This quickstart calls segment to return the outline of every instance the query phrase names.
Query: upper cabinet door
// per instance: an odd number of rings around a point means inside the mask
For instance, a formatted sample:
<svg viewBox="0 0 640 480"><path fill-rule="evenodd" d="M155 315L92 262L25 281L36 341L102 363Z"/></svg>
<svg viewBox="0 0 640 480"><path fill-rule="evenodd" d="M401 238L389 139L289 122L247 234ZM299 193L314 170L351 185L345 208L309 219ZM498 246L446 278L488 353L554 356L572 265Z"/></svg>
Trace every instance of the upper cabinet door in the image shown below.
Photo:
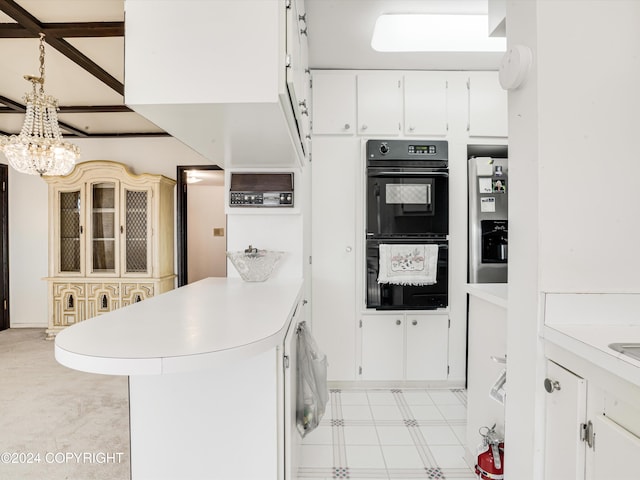
<svg viewBox="0 0 640 480"><path fill-rule="evenodd" d="M58 274L74 274L81 275L84 271L84 221L83 214L84 190L81 186L71 190L60 190L56 191L57 199L57 217L54 229L58 246L53 250L57 250L57 266L56 270Z"/></svg>
<svg viewBox="0 0 640 480"><path fill-rule="evenodd" d="M88 244L90 264L90 268L87 273L91 275L103 275L112 276L118 274L119 245L117 239L117 231L119 223L118 214L118 182L106 182L95 182L89 185L89 204L90 240Z"/></svg>
<svg viewBox="0 0 640 480"><path fill-rule="evenodd" d="M338 72L321 72L313 72L312 83L312 111L313 119L312 126L313 134L318 135L328 134L351 135L356 133L356 85L355 74Z"/></svg>
<svg viewBox="0 0 640 480"><path fill-rule="evenodd" d="M375 72L377 73L357 74L357 99L358 133L362 135L399 135L401 130L403 99L402 78L401 73Z"/></svg>
<svg viewBox="0 0 640 480"><path fill-rule="evenodd" d="M447 72L411 72L404 75L404 134L409 135L438 136L446 136L448 128L447 108L448 104L447 98L448 90Z"/></svg>
<svg viewBox="0 0 640 480"><path fill-rule="evenodd" d="M150 189L133 189L123 186L122 193L123 215L121 232L122 264L122 275L132 274L137 276L151 275L151 250L150 246L151 220L150 201L151 193Z"/></svg>
<svg viewBox="0 0 640 480"><path fill-rule="evenodd" d="M473 72L468 79L469 109L468 130L470 136L503 137L508 137L508 117L507 92L499 85L498 72Z"/></svg>

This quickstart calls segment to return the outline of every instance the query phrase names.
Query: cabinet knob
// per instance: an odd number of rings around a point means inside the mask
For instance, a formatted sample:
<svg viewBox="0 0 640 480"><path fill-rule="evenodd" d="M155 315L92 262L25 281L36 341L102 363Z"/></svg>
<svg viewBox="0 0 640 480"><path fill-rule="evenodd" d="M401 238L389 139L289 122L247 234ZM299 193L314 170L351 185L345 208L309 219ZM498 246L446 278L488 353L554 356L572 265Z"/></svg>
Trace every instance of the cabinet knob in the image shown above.
<svg viewBox="0 0 640 480"><path fill-rule="evenodd" d="M345 249L346 252L348 253L352 252L352 248L351 246L347 246Z"/></svg>
<svg viewBox="0 0 640 480"><path fill-rule="evenodd" d="M549 393L553 393L556 390L561 390L561 388L560 383L556 380L552 380L548 378L545 378L544 382L544 386L545 390Z"/></svg>
<svg viewBox="0 0 640 480"><path fill-rule="evenodd" d="M350 124L346 123L344 126L344 128L345 130L349 130L350 128Z"/></svg>
<svg viewBox="0 0 640 480"><path fill-rule="evenodd" d="M409 131L413 132L415 129L415 127L414 126L410 126L409 129Z"/></svg>
<svg viewBox="0 0 640 480"><path fill-rule="evenodd" d="M413 321L412 319L412 325L415 326L416 326L418 322L416 322L418 321L414 319Z"/></svg>
<svg viewBox="0 0 640 480"><path fill-rule="evenodd" d="M362 130L366 130L368 128L366 124L363 124L362 126Z"/></svg>
<svg viewBox="0 0 640 480"><path fill-rule="evenodd" d="M402 323L400 319L397 319L396 321L396 325L401 325L401 323Z"/></svg>

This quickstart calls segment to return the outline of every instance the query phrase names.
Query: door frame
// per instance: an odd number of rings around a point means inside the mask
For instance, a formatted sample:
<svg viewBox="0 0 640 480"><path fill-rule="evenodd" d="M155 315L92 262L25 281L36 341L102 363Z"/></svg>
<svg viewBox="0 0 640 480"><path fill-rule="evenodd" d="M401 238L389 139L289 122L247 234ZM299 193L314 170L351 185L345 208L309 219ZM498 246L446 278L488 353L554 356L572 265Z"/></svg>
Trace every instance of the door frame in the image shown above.
<svg viewBox="0 0 640 480"><path fill-rule="evenodd" d="M176 226L177 232L176 236L177 244L177 287L186 286L188 279L187 234L188 230L187 207L187 172L193 170L224 170L217 165L212 164L208 165L177 166L176 183L177 192L176 205Z"/></svg>
<svg viewBox="0 0 640 480"><path fill-rule="evenodd" d="M8 230L9 220L9 210L8 206L9 202L8 191L8 165L4 164L0 164L0 183L1 187L0 196L0 233L1 277L2 283L0 295L3 301L0 307L0 330L4 330L10 328L9 300L9 234Z"/></svg>

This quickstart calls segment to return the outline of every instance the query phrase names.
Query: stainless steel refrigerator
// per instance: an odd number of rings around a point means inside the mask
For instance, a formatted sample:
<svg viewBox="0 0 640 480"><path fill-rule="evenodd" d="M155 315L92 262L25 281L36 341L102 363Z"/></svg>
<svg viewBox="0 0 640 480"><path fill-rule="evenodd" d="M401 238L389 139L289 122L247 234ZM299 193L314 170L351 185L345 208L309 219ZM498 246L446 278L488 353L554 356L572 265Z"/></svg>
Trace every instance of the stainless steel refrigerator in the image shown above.
<svg viewBox="0 0 640 480"><path fill-rule="evenodd" d="M468 230L468 283L506 283L508 276L508 196L509 190L507 146L471 145L468 148L468 197L469 201L468 214L469 223Z"/></svg>

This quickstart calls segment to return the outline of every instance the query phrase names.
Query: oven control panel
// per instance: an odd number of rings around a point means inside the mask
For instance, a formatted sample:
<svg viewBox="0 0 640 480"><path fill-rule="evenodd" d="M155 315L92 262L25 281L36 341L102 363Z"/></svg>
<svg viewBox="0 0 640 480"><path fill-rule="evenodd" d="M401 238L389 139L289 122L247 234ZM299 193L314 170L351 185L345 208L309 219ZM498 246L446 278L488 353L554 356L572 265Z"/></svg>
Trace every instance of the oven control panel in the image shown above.
<svg viewBox="0 0 640 480"><path fill-rule="evenodd" d="M230 192L230 206L237 207L245 206L258 207L293 207L293 192L254 192Z"/></svg>

